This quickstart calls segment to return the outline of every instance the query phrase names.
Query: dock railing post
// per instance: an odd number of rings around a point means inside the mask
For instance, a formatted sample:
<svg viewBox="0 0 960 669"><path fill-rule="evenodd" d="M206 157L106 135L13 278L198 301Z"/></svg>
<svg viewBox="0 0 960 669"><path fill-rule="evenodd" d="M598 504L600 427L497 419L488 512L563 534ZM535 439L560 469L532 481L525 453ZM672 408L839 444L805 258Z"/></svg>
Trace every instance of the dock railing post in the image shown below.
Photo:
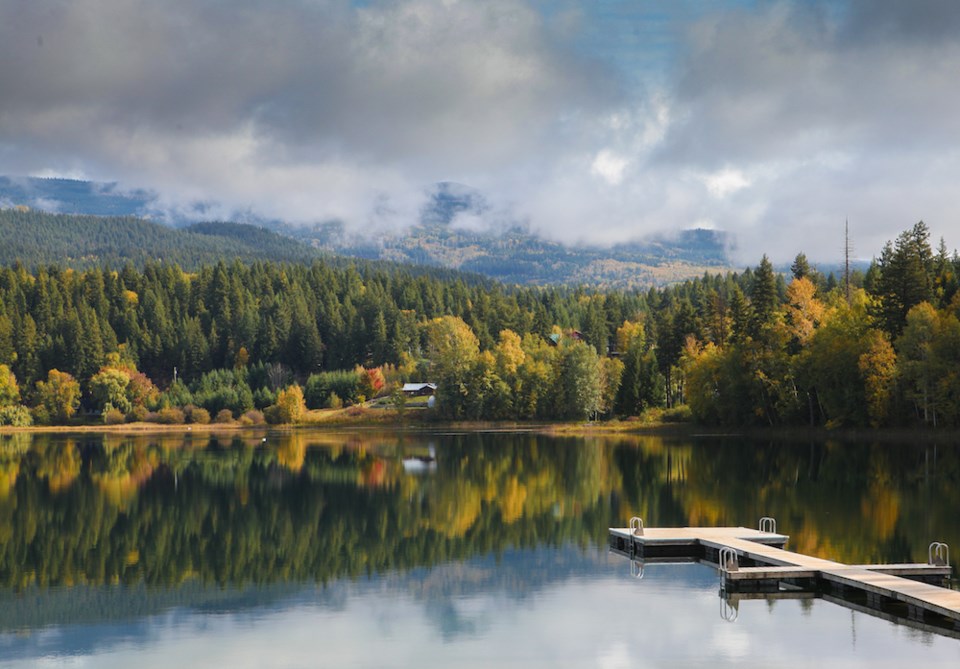
<svg viewBox="0 0 960 669"><path fill-rule="evenodd" d="M630 530L632 535L637 536L643 536L644 532L643 522L641 518L635 516L630 519Z"/></svg>

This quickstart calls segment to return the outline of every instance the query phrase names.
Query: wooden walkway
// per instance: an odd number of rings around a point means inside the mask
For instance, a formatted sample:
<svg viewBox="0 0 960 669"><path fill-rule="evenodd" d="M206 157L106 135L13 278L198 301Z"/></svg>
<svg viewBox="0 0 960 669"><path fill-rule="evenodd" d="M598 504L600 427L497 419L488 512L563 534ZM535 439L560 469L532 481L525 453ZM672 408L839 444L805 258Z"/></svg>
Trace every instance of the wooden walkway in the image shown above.
<svg viewBox="0 0 960 669"><path fill-rule="evenodd" d="M774 532L762 532L748 528L610 528L610 546L639 560L698 559L719 566L723 575L725 588L732 590L760 589L765 585L779 590L781 583L807 590L814 590L837 598L850 599L865 608L904 616L911 620L931 623L960 632L960 592L913 579L937 580L941 582L953 572L947 564L849 565L783 550L788 537Z"/></svg>

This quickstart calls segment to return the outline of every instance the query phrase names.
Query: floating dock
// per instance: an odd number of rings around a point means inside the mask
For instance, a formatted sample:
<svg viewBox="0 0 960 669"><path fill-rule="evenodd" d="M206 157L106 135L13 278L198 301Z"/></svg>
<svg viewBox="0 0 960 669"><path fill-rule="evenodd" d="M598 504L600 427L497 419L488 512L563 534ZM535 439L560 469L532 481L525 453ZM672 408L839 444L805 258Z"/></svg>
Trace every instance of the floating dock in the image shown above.
<svg viewBox="0 0 960 669"><path fill-rule="evenodd" d="M960 592L940 586L952 575L947 545L935 542L930 547L928 563L881 565L850 565L783 550L789 536L776 533L776 522L769 518L762 519L758 530L742 527L644 528L641 520L634 518L628 528L609 528L610 548L631 558L642 576L644 564L660 562L706 562L719 568L722 576L722 596L735 599L778 596L818 596L889 619L903 619L917 627L954 636L960 635Z"/></svg>

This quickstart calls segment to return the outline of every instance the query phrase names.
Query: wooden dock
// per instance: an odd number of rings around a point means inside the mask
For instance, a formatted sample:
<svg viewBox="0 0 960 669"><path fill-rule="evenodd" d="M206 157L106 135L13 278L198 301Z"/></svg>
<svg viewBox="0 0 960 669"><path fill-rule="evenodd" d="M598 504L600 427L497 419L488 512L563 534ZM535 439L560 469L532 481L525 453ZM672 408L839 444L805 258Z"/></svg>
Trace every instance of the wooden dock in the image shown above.
<svg viewBox="0 0 960 669"><path fill-rule="evenodd" d="M851 565L783 550L789 537L775 532L775 523L768 524L764 531L741 527L707 528L643 528L642 523L633 522L630 528L609 528L611 548L642 563L664 561L702 561L718 567L722 573L724 593L753 593L771 595L787 590L810 593L830 599L849 601L852 607L889 618L898 618L919 623L924 629L943 630L954 637L960 630L960 592L936 585L951 577L952 570L940 554L928 564Z"/></svg>

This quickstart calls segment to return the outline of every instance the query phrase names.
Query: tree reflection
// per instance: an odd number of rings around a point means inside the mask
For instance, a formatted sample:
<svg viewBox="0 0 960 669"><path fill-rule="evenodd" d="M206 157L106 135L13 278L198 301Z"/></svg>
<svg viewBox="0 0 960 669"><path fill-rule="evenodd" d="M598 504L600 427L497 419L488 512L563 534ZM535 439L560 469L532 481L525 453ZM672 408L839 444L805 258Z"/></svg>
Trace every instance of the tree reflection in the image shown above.
<svg viewBox="0 0 960 669"><path fill-rule="evenodd" d="M637 514L650 526L701 525L753 525L760 516L775 515L793 550L847 562L923 561L931 539L960 545L951 513L960 501L958 449L932 445L908 446L829 442L806 443L663 439L659 437L559 438L522 434L403 435L294 431L286 433L232 433L205 435L0 435L0 582L7 587L116 583L178 584L187 580L227 584L336 579L545 545L604 546L608 527ZM402 458L426 454L433 447L437 466L419 476L404 472Z"/></svg>

